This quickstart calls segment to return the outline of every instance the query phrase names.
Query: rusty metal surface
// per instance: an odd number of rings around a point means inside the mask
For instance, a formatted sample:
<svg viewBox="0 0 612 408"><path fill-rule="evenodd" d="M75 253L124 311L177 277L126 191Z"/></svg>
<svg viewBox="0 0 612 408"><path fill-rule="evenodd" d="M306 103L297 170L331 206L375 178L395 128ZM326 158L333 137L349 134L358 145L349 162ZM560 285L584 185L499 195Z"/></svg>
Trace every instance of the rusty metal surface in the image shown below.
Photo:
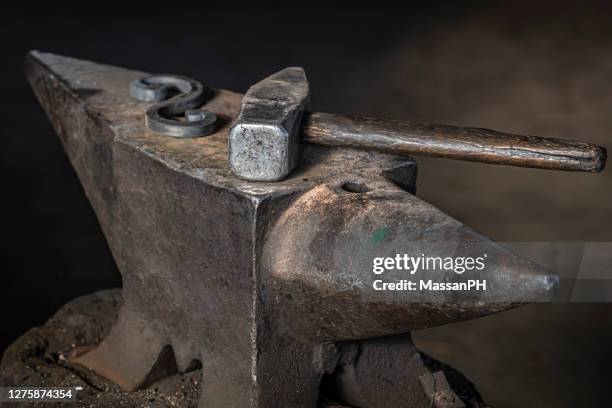
<svg viewBox="0 0 612 408"><path fill-rule="evenodd" d="M204 371L200 407L315 407L322 377L335 373L339 360L337 342L355 340L367 344L383 337L505 310L514 304L486 303L472 297L453 298L453 303L380 303L359 301L370 289L354 277L366 271L341 266L344 258L362 265L373 252L357 250L383 225L393 223L393 234L379 246L383 250L421 239L424 233L431 234L433 254L440 249L435 244L450 236L489 243L488 239L414 196L416 165L412 159L353 149L305 146L301 163L288 179L275 183L254 183L235 178L228 167L228 124L238 112L241 95L219 89L203 108L222 118L222 126L210 137L198 139L173 139L154 134L145 128L142 115L148 106L129 98L128 83L147 74L33 51L27 58L26 69L29 81L56 130L94 208L123 277L124 302L117 323L99 347L75 360L130 390L166 376L175 359L177 370L184 371L200 360ZM497 248L505 263L488 268L492 278L502 269L525 286L526 295L535 296L548 292L555 285L546 272ZM171 350L171 359L160 351Z"/></svg>

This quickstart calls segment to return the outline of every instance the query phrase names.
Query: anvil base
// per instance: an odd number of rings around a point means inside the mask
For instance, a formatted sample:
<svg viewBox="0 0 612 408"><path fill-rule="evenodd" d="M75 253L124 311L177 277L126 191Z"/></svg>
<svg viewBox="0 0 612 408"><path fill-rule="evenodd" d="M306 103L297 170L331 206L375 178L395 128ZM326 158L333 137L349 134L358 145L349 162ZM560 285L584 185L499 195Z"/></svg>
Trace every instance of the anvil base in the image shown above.
<svg viewBox="0 0 612 408"><path fill-rule="evenodd" d="M172 375L149 386L132 392L125 392L111 382L82 367L68 364L67 359L71 356L85 351L97 345L108 333L116 320L121 300L121 290L109 290L78 298L65 305L48 321L42 326L33 328L7 348L0 363L0 385L9 386L60 387L83 387L78 393L78 402L70 406L95 408L118 407L185 408L197 406L200 395L200 382L203 374L201 368L195 368L190 372ZM476 407L483 406L479 395L470 383L458 372L424 355L418 354L429 370L444 372L456 394L470 402L467 406ZM336 402L328 394L338 392L333 389L339 386L332 378L328 378L321 396L319 408L348 408ZM20 402L17 408L29 408L29 404ZM355 344L346 344L344 348L351 349ZM334 380L340 383L341 376Z"/></svg>

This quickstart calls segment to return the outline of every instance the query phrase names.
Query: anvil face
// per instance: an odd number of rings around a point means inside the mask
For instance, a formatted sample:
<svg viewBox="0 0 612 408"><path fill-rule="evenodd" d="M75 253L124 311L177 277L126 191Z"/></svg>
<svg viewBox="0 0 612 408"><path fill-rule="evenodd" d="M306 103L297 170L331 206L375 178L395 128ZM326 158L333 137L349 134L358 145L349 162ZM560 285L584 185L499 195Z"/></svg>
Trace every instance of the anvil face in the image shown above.
<svg viewBox="0 0 612 408"><path fill-rule="evenodd" d="M471 297L453 298L454 303L386 303L361 301L372 288L368 283L373 242L380 251L426 238L432 254L451 236L462 241L491 241L415 196L416 164L410 159L353 149L305 146L299 167L286 180L275 183L247 182L233 176L228 166L228 128L240 105L241 94L220 90L203 106L225 121L215 134L201 139L176 139L151 133L144 126L145 103L134 101L129 94L129 83L148 74L34 51L27 57L26 68L29 81L56 130L90 200L122 275L124 303L117 323L102 345L76 360L130 390L145 385L165 374L173 353L178 370L185 371L198 359L203 367L201 407L316 407L321 377L333 371L338 361L333 346L339 341L378 338L500 311L514 305L481 302ZM500 265L490 264L489 278L521 281L527 297L547 292L553 284L544 271L498 247ZM382 227L389 228L388 239L371 240ZM506 275L495 278L502 269Z"/></svg>

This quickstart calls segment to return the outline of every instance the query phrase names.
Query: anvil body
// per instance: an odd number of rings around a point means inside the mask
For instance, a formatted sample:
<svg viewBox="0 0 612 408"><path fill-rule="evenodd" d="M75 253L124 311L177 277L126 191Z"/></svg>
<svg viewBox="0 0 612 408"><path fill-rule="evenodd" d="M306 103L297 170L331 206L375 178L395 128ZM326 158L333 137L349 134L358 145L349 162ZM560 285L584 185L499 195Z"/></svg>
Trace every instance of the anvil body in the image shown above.
<svg viewBox="0 0 612 408"><path fill-rule="evenodd" d="M353 149L304 146L300 166L288 179L277 183L248 182L235 178L229 170L227 141L229 125L239 108L242 95L219 89L203 108L215 113L224 122L215 134L201 139L174 139L146 131L143 114L148 105L129 98L128 83L149 74L36 52L27 58L26 69L29 81L58 134L95 211L122 275L124 302L116 325L101 346L76 360L130 390L148 384L174 368L185 371L197 360L203 367L201 407L316 407L322 377L335 371L341 359L341 341L374 341L423 328L500 311L514 305L481 302L474 298L439 294L448 302L382 303L362 300L372 289L370 282L372 256L415 242L429 242L428 250L436 254L438 244L446 240L489 242L485 237L415 196L416 163L408 158ZM506 267L507 291L519 289L533 295L548 291L553 285L544 271L498 247L500 265ZM496 266L493 262L490 279L497 279Z"/></svg>

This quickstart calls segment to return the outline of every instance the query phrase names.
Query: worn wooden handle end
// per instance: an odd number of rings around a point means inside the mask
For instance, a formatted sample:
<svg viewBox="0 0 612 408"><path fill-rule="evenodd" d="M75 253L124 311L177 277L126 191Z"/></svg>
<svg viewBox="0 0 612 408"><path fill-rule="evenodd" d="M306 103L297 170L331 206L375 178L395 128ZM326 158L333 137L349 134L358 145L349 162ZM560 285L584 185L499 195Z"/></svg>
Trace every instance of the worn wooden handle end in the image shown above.
<svg viewBox="0 0 612 408"><path fill-rule="evenodd" d="M377 150L400 155L420 155L486 163L556 170L592 172L600 172L605 166L607 154L605 148L587 143L562 139L510 134L487 129L441 125L436 125L358 117L350 117L341 115L324 113L309 113L304 118L303 135L306 142L332 146L350 146Z"/></svg>

